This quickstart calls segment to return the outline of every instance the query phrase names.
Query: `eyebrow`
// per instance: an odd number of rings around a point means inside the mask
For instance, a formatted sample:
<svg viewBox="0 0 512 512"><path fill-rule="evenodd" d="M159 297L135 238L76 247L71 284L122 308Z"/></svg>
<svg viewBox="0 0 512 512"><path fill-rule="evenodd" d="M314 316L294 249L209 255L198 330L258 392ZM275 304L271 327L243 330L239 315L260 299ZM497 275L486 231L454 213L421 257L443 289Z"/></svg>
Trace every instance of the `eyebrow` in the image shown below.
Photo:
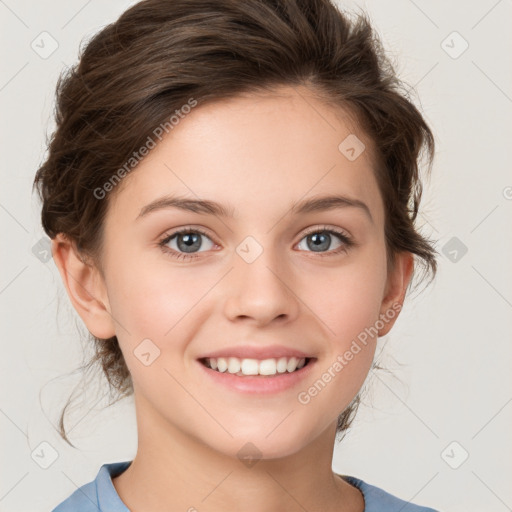
<svg viewBox="0 0 512 512"><path fill-rule="evenodd" d="M136 220L137 220L155 211L171 208L175 208L191 212L202 214L213 215L225 218L233 218L235 211L233 207L227 207L214 201L203 199L201 200L177 196L164 196L153 201L142 208ZM363 201L343 195L327 195L297 202L293 204L290 210L292 214L303 214L312 212L325 211L349 207L357 208L363 211L372 223L374 222L369 208Z"/></svg>

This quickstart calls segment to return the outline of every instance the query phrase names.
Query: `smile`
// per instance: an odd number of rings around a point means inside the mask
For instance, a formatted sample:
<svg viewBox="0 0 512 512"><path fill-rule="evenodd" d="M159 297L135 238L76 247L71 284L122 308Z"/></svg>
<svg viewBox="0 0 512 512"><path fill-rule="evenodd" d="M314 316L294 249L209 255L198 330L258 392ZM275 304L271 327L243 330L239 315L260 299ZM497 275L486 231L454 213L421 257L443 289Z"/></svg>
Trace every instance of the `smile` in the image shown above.
<svg viewBox="0 0 512 512"><path fill-rule="evenodd" d="M221 357L217 358L202 358L197 360L198 366L211 384L218 385L230 392L258 395L269 395L293 389L309 376L314 369L317 358L306 358L286 357L265 359L261 360L248 358L240 359L233 357Z"/></svg>
<svg viewBox="0 0 512 512"><path fill-rule="evenodd" d="M235 357L220 357L218 358L204 358L200 361L207 367L221 373L225 372L239 376L272 376L285 373L292 373L304 367L312 358L283 357L279 358L270 358L261 360L249 358L242 359Z"/></svg>

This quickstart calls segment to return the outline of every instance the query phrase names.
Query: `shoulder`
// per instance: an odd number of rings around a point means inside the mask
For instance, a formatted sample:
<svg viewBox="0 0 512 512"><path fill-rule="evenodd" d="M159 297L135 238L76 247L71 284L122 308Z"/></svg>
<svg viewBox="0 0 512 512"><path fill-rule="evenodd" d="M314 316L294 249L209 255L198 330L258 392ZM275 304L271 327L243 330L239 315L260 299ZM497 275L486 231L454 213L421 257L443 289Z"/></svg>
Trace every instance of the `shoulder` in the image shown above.
<svg viewBox="0 0 512 512"><path fill-rule="evenodd" d="M74 511L79 512L98 512L99 507L97 497L96 487L94 482L86 484L74 491L71 495L51 511L54 512L70 512Z"/></svg>
<svg viewBox="0 0 512 512"><path fill-rule="evenodd" d="M364 512L440 512L428 507L413 504L397 497L380 488L367 483L360 479L351 476L339 475L346 481L360 490L363 495L365 502L365 507Z"/></svg>
<svg viewBox="0 0 512 512"><path fill-rule="evenodd" d="M51 511L53 512L129 512L127 508L122 502L119 497L112 482L112 478L120 474L130 465L131 461L126 461L122 462L103 464L94 480L79 487L72 494Z"/></svg>

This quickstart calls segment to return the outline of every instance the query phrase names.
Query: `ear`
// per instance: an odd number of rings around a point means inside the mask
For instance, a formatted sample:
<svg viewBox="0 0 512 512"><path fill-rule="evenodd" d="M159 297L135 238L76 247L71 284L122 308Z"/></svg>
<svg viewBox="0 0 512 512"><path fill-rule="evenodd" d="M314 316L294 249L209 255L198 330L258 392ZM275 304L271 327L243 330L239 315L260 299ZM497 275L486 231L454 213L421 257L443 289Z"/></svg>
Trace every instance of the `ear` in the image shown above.
<svg viewBox="0 0 512 512"><path fill-rule="evenodd" d="M379 337L387 334L391 329L397 319L403 305L407 288L411 279L414 266L413 254L407 251L396 254L394 268L389 273L380 312L381 318L385 318L384 326L378 332Z"/></svg>
<svg viewBox="0 0 512 512"><path fill-rule="evenodd" d="M52 240L52 253L54 261L59 271L69 297L75 309L86 325L90 333L97 338L107 339L115 335L114 322L110 313L110 307L105 283L98 269L93 265L84 261L73 243L64 234L60 233Z"/></svg>

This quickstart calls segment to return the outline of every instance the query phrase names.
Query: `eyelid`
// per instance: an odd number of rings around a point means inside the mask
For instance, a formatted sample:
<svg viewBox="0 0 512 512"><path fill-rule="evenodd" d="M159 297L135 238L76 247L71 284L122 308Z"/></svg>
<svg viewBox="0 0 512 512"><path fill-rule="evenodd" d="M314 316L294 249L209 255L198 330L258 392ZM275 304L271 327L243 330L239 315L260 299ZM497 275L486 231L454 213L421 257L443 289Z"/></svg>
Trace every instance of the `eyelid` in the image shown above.
<svg viewBox="0 0 512 512"><path fill-rule="evenodd" d="M186 225L179 228L173 228L166 231L158 238L160 242L184 232L195 231L205 236L217 245L221 245L211 233L208 229L201 226L191 225ZM355 245L352 235L345 229L340 227L323 224L317 224L308 228L300 234L300 237L297 243L310 234L323 231L332 231L344 236L351 241Z"/></svg>
<svg viewBox="0 0 512 512"><path fill-rule="evenodd" d="M179 234L189 232L196 232L201 234L208 238L217 245L220 245L216 240L215 236L206 228L198 226L192 225L187 225L177 228L173 228L166 231L157 239L161 242L165 240L173 237Z"/></svg>
<svg viewBox="0 0 512 512"><path fill-rule="evenodd" d="M346 230L342 228L333 226L325 225L317 225L306 229L306 231L301 234L301 239L310 234L318 232L327 231L331 231L342 235L351 240L353 240L352 235Z"/></svg>

